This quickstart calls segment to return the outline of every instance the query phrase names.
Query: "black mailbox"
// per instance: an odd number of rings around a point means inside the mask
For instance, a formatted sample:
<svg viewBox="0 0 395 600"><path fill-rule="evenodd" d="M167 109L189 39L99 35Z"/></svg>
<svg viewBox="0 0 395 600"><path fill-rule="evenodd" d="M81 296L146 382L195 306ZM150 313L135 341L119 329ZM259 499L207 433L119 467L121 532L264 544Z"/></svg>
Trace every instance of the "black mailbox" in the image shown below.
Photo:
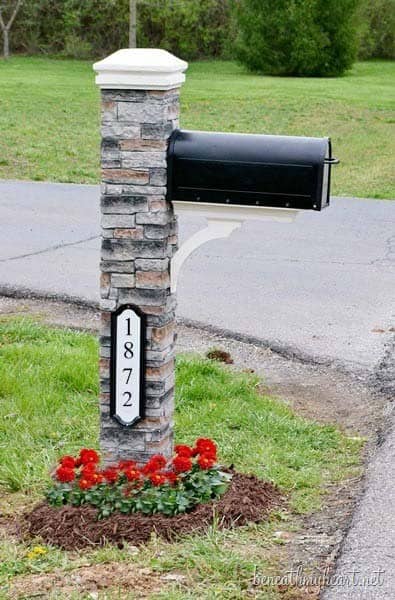
<svg viewBox="0 0 395 600"><path fill-rule="evenodd" d="M317 138L240 134L214 133L176 130L170 138L168 152L168 199L195 202L261 206L319 210L329 205L331 165L337 163L337 159L332 158L330 138Z"/></svg>

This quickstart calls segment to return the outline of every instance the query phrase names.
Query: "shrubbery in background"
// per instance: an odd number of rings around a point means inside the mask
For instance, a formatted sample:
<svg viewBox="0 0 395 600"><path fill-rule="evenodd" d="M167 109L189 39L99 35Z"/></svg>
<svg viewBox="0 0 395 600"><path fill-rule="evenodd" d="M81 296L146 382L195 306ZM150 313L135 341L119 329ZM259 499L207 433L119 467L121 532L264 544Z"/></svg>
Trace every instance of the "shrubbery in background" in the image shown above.
<svg viewBox="0 0 395 600"><path fill-rule="evenodd" d="M235 56L235 41L237 37L236 54L250 69L274 74L337 75L350 67L356 56L358 45L360 58L395 58L395 0L275 0L169 0L138 0L138 45L164 48L186 59L209 58L230 58ZM11 31L11 49L16 52L53 54L88 59L98 58L128 45L129 0L25 0Z"/></svg>
<svg viewBox="0 0 395 600"><path fill-rule="evenodd" d="M59 54L77 58L89 58L103 55L127 45L128 31L128 0L85 0L81 2L77 0L25 0L25 4L15 25L12 42L14 50L34 54L38 53Z"/></svg>
<svg viewBox="0 0 395 600"><path fill-rule="evenodd" d="M364 0L361 9L361 27L360 40L359 57L363 59L374 58L382 58L395 59L395 0Z"/></svg>
<svg viewBox="0 0 395 600"><path fill-rule="evenodd" d="M14 27L12 39L13 50L31 53L61 54L77 58L90 58L103 56L128 45L129 0L38 0L25 0L25 4ZM231 24L231 0L140 0L138 4L138 45L164 48L187 59L193 59L205 57L222 57L228 53Z"/></svg>
<svg viewBox="0 0 395 600"><path fill-rule="evenodd" d="M324 76L334 76L339 75L352 66L357 54L358 46L357 36L358 30L356 11L360 0L278 0L274 3L270 0L240 0L237 7L237 18L240 28L236 46L237 57L251 70L273 75Z"/></svg>
<svg viewBox="0 0 395 600"><path fill-rule="evenodd" d="M223 57L231 52L230 36L231 26L231 0L162 0L154 11L150 3L142 3L139 8L140 31L139 44L145 46L161 47L185 58L214 57Z"/></svg>

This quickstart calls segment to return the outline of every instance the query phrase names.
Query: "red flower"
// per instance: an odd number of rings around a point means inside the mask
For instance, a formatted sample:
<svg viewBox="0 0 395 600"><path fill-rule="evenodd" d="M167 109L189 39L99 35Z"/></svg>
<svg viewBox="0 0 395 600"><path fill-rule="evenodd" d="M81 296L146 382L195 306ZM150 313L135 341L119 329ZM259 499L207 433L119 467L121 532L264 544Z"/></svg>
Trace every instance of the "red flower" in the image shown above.
<svg viewBox="0 0 395 600"><path fill-rule="evenodd" d="M96 471L96 467L97 465L93 463L89 463L85 465L84 465L81 470L81 475L84 476L88 476Z"/></svg>
<svg viewBox="0 0 395 600"><path fill-rule="evenodd" d="M90 482L93 486L104 482L105 478L103 474L98 472L96 469L97 465L93 463L89 463L83 466L80 472L80 481L83 480Z"/></svg>
<svg viewBox="0 0 395 600"><path fill-rule="evenodd" d="M117 480L119 475L119 471L114 467L110 467L104 470L103 470L101 474L108 483L115 483Z"/></svg>
<svg viewBox="0 0 395 600"><path fill-rule="evenodd" d="M166 458L162 455L158 454L159 455L153 455L143 468L142 471L144 474L148 475L157 471L165 467L167 463L167 462Z"/></svg>
<svg viewBox="0 0 395 600"><path fill-rule="evenodd" d="M173 460L172 462L175 469L178 473L190 471L192 468L192 462L190 458L183 456L176 456Z"/></svg>
<svg viewBox="0 0 395 600"><path fill-rule="evenodd" d="M96 464L100 462L100 458L98 454L95 450L91 449L82 449L80 452L80 460L83 465L86 465L90 463Z"/></svg>
<svg viewBox="0 0 395 600"><path fill-rule="evenodd" d="M123 471L126 469L132 468L136 467L136 462L132 460L123 460L118 463L118 468Z"/></svg>
<svg viewBox="0 0 395 600"><path fill-rule="evenodd" d="M217 451L217 447L214 441L209 438L200 438L196 440L196 444L195 444L197 449L201 454L210 453L216 453Z"/></svg>
<svg viewBox="0 0 395 600"><path fill-rule="evenodd" d="M149 462L154 463L160 468L161 468L165 467L167 462L166 458L162 455L161 454L157 454L152 456Z"/></svg>
<svg viewBox="0 0 395 600"><path fill-rule="evenodd" d="M160 486L166 483L167 479L167 477L163 474L157 473L153 473L149 475L149 478L151 482L154 486Z"/></svg>
<svg viewBox="0 0 395 600"><path fill-rule="evenodd" d="M95 484L95 482L91 479L85 478L81 478L78 483L79 486L81 490L86 490L94 486Z"/></svg>
<svg viewBox="0 0 395 600"><path fill-rule="evenodd" d="M183 456L189 458L193 457L193 449L190 447L186 445L176 445L175 447L175 451L178 456Z"/></svg>
<svg viewBox="0 0 395 600"><path fill-rule="evenodd" d="M105 479L103 475L101 473L93 472L83 478L90 480L92 480L93 481L95 485L102 483L103 483L104 479Z"/></svg>
<svg viewBox="0 0 395 600"><path fill-rule="evenodd" d="M177 483L178 479L178 478L177 474L172 471L168 471L163 473L165 475L168 482L173 485L173 484Z"/></svg>
<svg viewBox="0 0 395 600"><path fill-rule="evenodd" d="M211 458L215 463L217 459L217 455L216 452L210 452L208 451L200 454L203 456L203 455L207 458Z"/></svg>
<svg viewBox="0 0 395 600"><path fill-rule="evenodd" d="M129 482L130 481L135 481L139 480L141 476L141 472L139 469L135 468L130 468L124 471L125 475Z"/></svg>
<svg viewBox="0 0 395 600"><path fill-rule="evenodd" d="M216 456L217 451L217 447L215 443L211 439L207 438L199 438L196 442L196 450L197 450L199 454L204 454L209 455Z"/></svg>
<svg viewBox="0 0 395 600"><path fill-rule="evenodd" d="M56 476L59 481L63 483L70 482L74 480L75 478L75 474L74 469L63 466L59 466L56 470Z"/></svg>
<svg viewBox="0 0 395 600"><path fill-rule="evenodd" d="M76 461L74 457L66 455L66 456L61 457L61 458L59 461L60 465L67 468L74 469L76 466Z"/></svg>
<svg viewBox="0 0 395 600"><path fill-rule="evenodd" d="M200 468L206 470L210 469L214 466L215 462L215 458L212 457L212 455L209 455L201 454L197 460L197 462Z"/></svg>

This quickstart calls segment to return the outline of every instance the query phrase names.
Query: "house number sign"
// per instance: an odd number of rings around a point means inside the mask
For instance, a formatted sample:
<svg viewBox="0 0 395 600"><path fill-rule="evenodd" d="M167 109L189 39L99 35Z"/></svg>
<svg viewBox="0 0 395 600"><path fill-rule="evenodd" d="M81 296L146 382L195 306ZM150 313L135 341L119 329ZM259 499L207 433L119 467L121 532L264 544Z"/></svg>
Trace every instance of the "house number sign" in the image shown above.
<svg viewBox="0 0 395 600"><path fill-rule="evenodd" d="M125 305L112 314L111 333L111 414L122 426L131 426L144 417L144 363L145 329L145 317L137 307L130 305Z"/></svg>

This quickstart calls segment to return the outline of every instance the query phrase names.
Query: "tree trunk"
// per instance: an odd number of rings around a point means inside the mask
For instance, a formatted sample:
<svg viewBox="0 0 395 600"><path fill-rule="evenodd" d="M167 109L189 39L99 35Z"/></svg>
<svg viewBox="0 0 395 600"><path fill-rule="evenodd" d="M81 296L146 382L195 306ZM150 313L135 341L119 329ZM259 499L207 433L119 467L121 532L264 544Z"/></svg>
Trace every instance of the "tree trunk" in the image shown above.
<svg viewBox="0 0 395 600"><path fill-rule="evenodd" d="M8 59L9 57L9 32L7 28L6 28L2 30L3 36L3 53L4 59Z"/></svg>
<svg viewBox="0 0 395 600"><path fill-rule="evenodd" d="M9 59L9 33L12 27L14 21L24 1L25 0L17 0L12 13L7 23L2 12L3 6L1 7L0 12L0 25L3 36L3 53L4 59Z"/></svg>
<svg viewBox="0 0 395 600"><path fill-rule="evenodd" d="M137 0L130 0L130 12L129 35L129 48L136 48L137 44L137 35L136 31L137 27Z"/></svg>

